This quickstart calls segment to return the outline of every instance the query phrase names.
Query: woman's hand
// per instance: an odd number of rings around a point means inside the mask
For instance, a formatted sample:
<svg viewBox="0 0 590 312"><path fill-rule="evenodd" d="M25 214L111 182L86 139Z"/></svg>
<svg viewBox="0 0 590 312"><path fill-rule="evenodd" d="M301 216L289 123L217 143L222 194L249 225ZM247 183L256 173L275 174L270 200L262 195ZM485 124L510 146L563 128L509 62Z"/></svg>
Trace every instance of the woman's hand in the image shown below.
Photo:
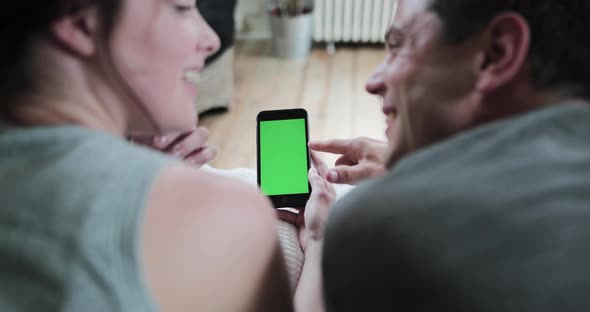
<svg viewBox="0 0 590 312"><path fill-rule="evenodd" d="M147 139L137 139L136 142L152 147L183 160L187 163L195 166L200 167L208 163L216 156L217 152L216 148L207 145L209 134L208 129L201 127L192 131L180 134L175 134L155 137Z"/></svg>
<svg viewBox="0 0 590 312"><path fill-rule="evenodd" d="M323 295L321 277L321 256L322 242L325 227L331 207L336 198L336 192L332 184L325 179L328 169L324 162L313 151L311 155L314 163L314 168L310 169L308 174L310 183L312 188L312 192L306 206L297 214L284 210L278 210L279 218L287 222L295 224L299 229L299 238L302 249L305 255L305 259L302 270L297 283L294 299L296 311L316 312L325 311L323 300Z"/></svg>
<svg viewBox="0 0 590 312"><path fill-rule="evenodd" d="M305 253L308 245L313 241L319 241L323 238L325 226L329 213L331 207L336 198L336 192L333 185L324 178L328 171L326 164L318 157L316 153L312 152L311 154L314 165L309 171L308 175L312 190L310 197L305 207L299 210L298 214L283 210L278 211L281 220L295 224L299 229L299 235L301 246Z"/></svg>

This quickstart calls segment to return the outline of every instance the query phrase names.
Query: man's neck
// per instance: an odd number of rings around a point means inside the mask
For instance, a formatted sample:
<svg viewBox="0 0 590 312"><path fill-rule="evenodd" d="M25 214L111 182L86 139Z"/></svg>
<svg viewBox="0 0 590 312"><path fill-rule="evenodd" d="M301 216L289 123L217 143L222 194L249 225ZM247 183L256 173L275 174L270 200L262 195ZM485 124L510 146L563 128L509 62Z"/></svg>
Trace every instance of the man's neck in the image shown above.
<svg viewBox="0 0 590 312"><path fill-rule="evenodd" d="M514 88L502 90L496 94L492 95L484 101L482 106L484 110L477 124L482 124L501 119L515 116L532 111L555 105L558 105L576 98L565 94L561 94L557 92L543 91L538 90L532 86L528 85L525 87Z"/></svg>

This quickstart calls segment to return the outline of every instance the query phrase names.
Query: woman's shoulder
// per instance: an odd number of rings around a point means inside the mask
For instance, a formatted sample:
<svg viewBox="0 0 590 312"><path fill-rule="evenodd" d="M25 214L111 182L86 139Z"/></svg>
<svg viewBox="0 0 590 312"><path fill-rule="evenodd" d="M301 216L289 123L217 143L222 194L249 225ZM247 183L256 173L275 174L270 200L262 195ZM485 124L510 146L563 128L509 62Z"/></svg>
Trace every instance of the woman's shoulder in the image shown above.
<svg viewBox="0 0 590 312"><path fill-rule="evenodd" d="M238 179L219 174L215 172L199 169L179 162L175 162L167 165L156 178L152 191L152 199L156 202L176 202L181 205L188 205L196 209L208 207L221 207L236 206L230 209L261 209L265 212L270 205L267 199L258 191L256 187Z"/></svg>
<svg viewBox="0 0 590 312"><path fill-rule="evenodd" d="M147 204L144 218L142 242L146 273L148 284L154 287L156 299L163 307L173 310L177 307L174 302L184 302L186 306L208 307L204 310L239 310L246 302L255 296L256 289L260 287L256 282L264 279L271 263L277 254L278 243L275 226L276 216L269 202L255 188L240 181L181 164L173 164L164 168L155 181ZM217 300L222 292L230 295L228 300ZM223 271L223 279L218 275ZM202 294L195 298L194 293Z"/></svg>

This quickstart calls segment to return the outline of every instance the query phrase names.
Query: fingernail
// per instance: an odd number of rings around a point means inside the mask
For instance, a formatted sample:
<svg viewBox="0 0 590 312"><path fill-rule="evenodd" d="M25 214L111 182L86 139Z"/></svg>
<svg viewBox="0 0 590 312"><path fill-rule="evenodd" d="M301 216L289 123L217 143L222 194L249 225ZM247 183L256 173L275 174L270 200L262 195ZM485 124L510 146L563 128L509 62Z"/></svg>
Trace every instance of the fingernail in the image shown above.
<svg viewBox="0 0 590 312"><path fill-rule="evenodd" d="M329 180L330 182L334 182L338 180L338 173L334 171L331 171L328 175Z"/></svg>

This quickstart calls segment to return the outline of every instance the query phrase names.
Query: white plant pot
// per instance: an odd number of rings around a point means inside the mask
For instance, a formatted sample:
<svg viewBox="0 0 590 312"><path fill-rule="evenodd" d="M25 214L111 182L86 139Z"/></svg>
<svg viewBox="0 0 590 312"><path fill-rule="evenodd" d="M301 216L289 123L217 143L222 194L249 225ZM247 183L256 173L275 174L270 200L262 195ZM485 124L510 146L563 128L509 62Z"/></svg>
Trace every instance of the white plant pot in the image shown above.
<svg viewBox="0 0 590 312"><path fill-rule="evenodd" d="M307 13L295 16L284 15L280 16L269 14L272 37L272 43L274 52L277 57L285 59L300 60L306 60L309 56L312 44L313 26L313 12L307 12Z"/></svg>

